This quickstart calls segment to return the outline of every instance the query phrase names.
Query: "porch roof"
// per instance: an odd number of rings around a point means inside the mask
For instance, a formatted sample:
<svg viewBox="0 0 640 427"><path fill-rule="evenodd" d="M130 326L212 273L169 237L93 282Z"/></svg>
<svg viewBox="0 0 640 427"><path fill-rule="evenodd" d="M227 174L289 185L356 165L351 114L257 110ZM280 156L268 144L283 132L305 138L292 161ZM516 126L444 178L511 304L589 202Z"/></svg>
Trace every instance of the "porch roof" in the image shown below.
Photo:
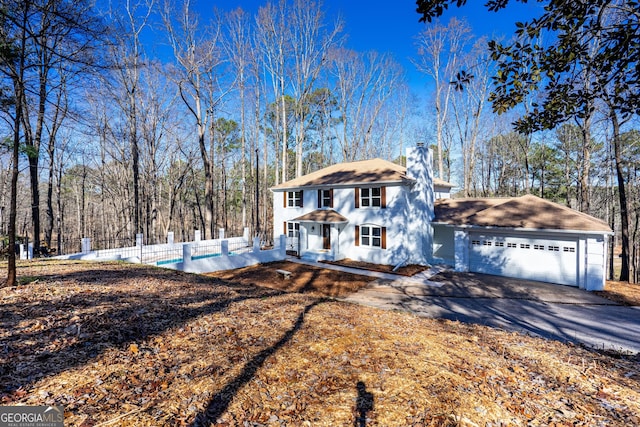
<svg viewBox="0 0 640 427"><path fill-rule="evenodd" d="M305 222L330 223L347 223L348 219L334 210L330 209L318 209L313 211L296 218L292 221Z"/></svg>

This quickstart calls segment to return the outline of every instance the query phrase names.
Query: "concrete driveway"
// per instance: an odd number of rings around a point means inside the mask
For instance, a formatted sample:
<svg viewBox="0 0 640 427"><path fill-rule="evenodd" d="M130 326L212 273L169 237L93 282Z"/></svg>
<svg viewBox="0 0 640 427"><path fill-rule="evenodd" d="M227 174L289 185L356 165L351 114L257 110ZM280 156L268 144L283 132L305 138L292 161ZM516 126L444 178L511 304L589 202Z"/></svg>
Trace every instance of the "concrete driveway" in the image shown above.
<svg viewBox="0 0 640 427"><path fill-rule="evenodd" d="M445 272L428 279L418 280L414 277L394 280L380 279L367 288L343 300L381 308L409 311L421 316L454 320L496 327L562 341L570 341L596 348L636 353L640 352L640 307L626 307L574 287L478 274Z"/></svg>

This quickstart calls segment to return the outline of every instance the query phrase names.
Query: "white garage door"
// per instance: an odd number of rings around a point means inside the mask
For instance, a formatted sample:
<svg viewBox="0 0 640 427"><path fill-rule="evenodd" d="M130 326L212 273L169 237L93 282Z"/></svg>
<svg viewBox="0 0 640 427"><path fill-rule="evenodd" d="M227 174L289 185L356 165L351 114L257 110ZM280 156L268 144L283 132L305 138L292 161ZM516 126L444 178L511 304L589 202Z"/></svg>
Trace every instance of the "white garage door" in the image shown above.
<svg viewBox="0 0 640 427"><path fill-rule="evenodd" d="M577 286L578 245L576 240L564 239L550 239L544 236L514 237L492 234L470 233L470 271L475 272L562 284Z"/></svg>

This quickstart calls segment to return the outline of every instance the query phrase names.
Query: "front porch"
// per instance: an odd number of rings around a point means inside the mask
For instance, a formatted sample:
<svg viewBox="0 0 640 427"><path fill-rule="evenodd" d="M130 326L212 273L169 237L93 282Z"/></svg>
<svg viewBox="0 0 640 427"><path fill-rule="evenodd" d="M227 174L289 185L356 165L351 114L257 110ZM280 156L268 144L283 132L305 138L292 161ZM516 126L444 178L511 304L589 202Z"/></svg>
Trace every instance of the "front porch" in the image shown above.
<svg viewBox="0 0 640 427"><path fill-rule="evenodd" d="M346 218L335 211L330 209L319 209L314 211L294 219L293 219L299 226L298 254L301 259L311 261L337 261L345 258L341 250L340 239L341 233L348 221Z"/></svg>

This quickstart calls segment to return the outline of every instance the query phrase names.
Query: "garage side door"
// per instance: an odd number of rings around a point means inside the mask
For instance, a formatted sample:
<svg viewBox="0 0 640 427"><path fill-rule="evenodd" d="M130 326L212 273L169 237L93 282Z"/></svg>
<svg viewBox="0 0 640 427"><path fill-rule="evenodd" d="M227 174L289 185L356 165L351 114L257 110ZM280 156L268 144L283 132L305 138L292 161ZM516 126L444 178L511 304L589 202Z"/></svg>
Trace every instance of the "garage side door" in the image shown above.
<svg viewBox="0 0 640 427"><path fill-rule="evenodd" d="M576 240L562 239L550 239L543 236L519 237L511 237L493 234L470 233L470 271L474 272L576 286L578 282L577 262L578 250Z"/></svg>

